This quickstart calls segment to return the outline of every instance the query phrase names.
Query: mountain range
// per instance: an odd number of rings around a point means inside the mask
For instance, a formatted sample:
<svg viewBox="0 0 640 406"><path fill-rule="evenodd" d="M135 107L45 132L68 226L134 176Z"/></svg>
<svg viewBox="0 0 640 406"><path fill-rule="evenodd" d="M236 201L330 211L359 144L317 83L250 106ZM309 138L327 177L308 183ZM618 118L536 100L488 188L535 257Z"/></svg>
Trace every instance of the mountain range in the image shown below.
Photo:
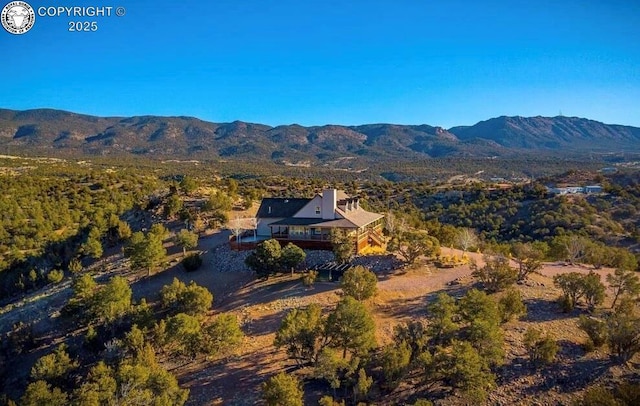
<svg viewBox="0 0 640 406"><path fill-rule="evenodd" d="M523 154L541 154L563 156L596 153L640 152L640 128L620 125L612 125L578 117L499 117L480 122L472 126L460 126L447 129L428 125L369 124L354 126L330 125L305 127L296 124L275 126L237 121L229 123L213 123L190 117L137 116L133 117L99 117L49 109L40 109L20 111L0 109L0 152L23 151L53 155L107 155L134 154L165 158L256 159L288 163L307 162L327 162L347 158L376 161L387 159L406 160L445 157L511 157Z"/></svg>

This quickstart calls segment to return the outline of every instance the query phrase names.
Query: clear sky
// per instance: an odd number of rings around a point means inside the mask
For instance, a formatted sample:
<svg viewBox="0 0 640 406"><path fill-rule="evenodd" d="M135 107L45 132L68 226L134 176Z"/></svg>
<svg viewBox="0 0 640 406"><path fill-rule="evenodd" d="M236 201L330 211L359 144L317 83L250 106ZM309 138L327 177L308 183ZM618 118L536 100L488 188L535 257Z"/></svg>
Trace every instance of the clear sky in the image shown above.
<svg viewBox="0 0 640 406"><path fill-rule="evenodd" d="M500 1L418 0L247 0L174 1L94 0L27 0L35 8L53 6L124 6L127 13L122 17L37 17L34 27L24 35L12 35L0 28L0 47L3 57L0 63L0 107L16 109L47 107L98 115L120 116L143 115L187 115L217 122L240 120L276 125L296 123L304 125L381 123L426 124L443 126L468 125L499 115L544 116L579 116L610 123L640 126L640 0L522 0ZM68 32L70 21L97 21L97 32Z"/></svg>

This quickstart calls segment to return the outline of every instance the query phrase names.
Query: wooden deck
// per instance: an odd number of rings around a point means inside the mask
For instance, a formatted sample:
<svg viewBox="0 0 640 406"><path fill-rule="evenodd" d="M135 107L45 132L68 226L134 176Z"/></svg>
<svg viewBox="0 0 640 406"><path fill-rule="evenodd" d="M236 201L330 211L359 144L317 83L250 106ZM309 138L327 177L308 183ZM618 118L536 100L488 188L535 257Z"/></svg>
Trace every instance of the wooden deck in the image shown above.
<svg viewBox="0 0 640 406"><path fill-rule="evenodd" d="M320 235L314 236L309 236L300 239L290 238L288 234L273 234L272 238L276 239L283 247L289 243L293 243L302 249L319 250L325 250L332 251L332 242ZM357 254L368 246L384 246L384 238L381 233L374 230L369 230L365 233L360 235L357 242L354 237L354 254ZM239 244L236 240L236 236L232 236L229 242L232 249L238 251L251 250L255 249L256 245L265 240L255 241L243 241L241 237Z"/></svg>

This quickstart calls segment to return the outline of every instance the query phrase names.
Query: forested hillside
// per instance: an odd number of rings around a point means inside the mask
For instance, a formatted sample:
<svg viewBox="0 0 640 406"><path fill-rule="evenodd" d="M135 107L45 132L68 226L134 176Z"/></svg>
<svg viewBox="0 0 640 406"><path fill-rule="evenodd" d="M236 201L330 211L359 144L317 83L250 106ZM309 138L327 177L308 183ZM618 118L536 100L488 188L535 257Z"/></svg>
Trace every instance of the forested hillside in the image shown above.
<svg viewBox="0 0 640 406"><path fill-rule="evenodd" d="M261 168L197 162L110 161L76 161L44 158L4 157L0 177L0 405L70 405L119 404L163 405L238 404L297 405L384 404L447 405L512 403L540 399L547 403L598 405L602 397L617 405L633 405L640 399L637 369L640 329L638 261L640 254L640 172L625 167L612 174L574 170L534 181L529 179L484 181L469 171L447 180L397 182L334 176L331 170L297 168L288 176ZM249 223L262 196L311 197L328 187L342 189L369 210L385 214L384 247L354 258L344 234L331 235L332 251L312 251L268 239L245 252L228 238L254 235ZM545 185L601 184L602 194L551 195ZM342 277L336 282L326 270L340 268Z"/></svg>
<svg viewBox="0 0 640 406"><path fill-rule="evenodd" d="M236 121L229 123L213 123L190 117L137 116L133 117L98 117L51 109L17 111L0 109L0 150L9 153L23 152L67 156L142 156L158 158L236 159L247 160L251 159L298 165L325 163L347 159L361 165L376 162L409 162L422 159L451 157L480 158L502 157L515 158L525 154L540 157L590 157L594 154L640 153L640 129L628 126L611 125L576 117L501 117L480 122L472 126L447 129L430 125L408 125L381 123L350 126L331 124L317 126L285 125L274 126Z"/></svg>

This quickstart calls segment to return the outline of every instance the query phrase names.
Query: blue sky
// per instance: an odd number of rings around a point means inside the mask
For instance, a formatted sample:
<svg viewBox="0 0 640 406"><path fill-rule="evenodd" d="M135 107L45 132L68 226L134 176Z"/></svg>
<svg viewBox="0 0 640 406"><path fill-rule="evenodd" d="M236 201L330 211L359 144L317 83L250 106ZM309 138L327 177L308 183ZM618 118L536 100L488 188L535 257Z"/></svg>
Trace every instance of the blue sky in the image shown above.
<svg viewBox="0 0 640 406"><path fill-rule="evenodd" d="M466 125L501 115L581 116L605 122L640 126L640 2L633 0L444 1L440 0L283 0L141 1L123 0L27 1L36 9L42 6L125 6L126 16L97 18L37 17L33 30L23 35L12 35L0 29L0 44L4 58L0 66L0 107L18 109L49 107L90 114L114 116L147 115L189 115L216 122L239 120L275 125L296 123L304 125L377 123L426 124L443 126ZM69 21L97 21L98 32L68 32Z"/></svg>

